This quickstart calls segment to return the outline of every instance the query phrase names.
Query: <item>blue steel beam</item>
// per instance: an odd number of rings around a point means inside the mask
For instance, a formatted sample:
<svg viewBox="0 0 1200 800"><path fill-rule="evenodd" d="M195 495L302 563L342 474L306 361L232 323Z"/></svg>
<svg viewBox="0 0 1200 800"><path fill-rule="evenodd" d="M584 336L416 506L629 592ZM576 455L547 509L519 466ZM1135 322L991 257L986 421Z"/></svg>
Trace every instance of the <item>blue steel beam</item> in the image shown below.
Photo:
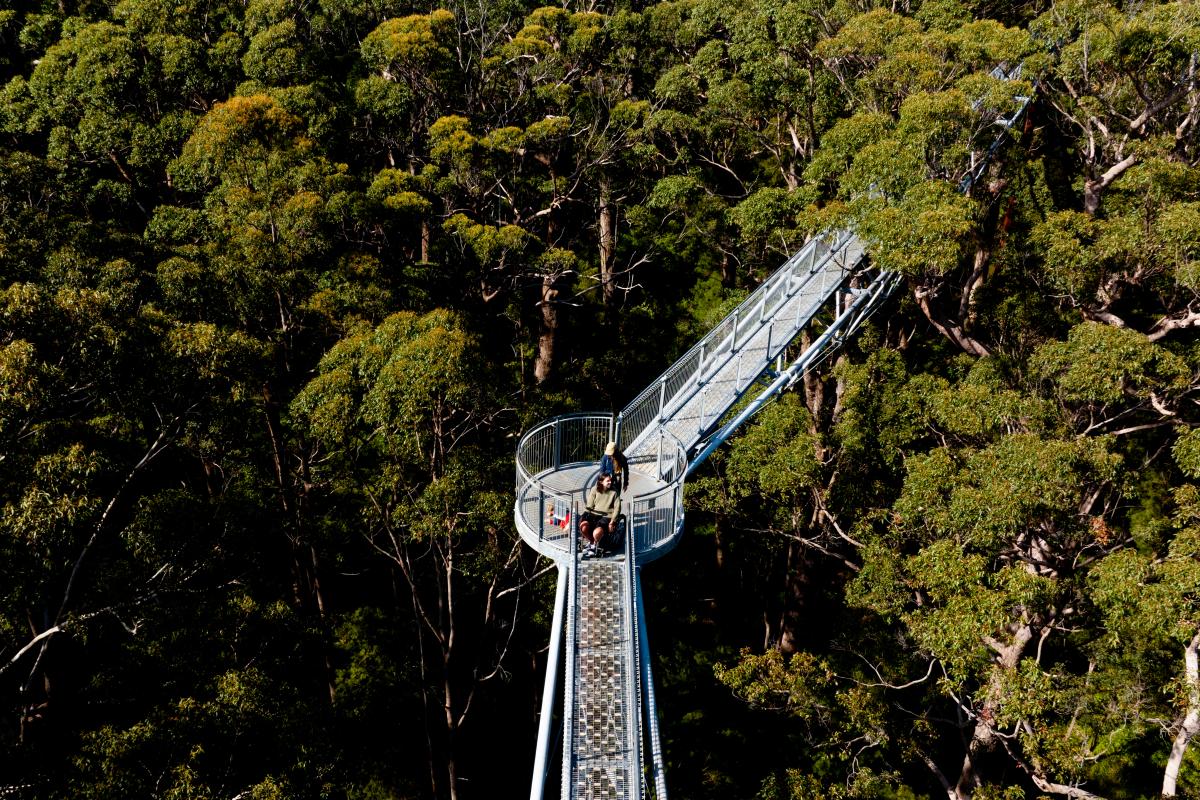
<svg viewBox="0 0 1200 800"><path fill-rule="evenodd" d="M801 355L798 359L782 372L749 404L707 440L690 461L686 475L690 476L698 466L770 400L796 382L806 370L830 349L839 345L842 339L852 333L870 313L877 309L894 291L902 281L898 273L883 272L869 285Z"/></svg>

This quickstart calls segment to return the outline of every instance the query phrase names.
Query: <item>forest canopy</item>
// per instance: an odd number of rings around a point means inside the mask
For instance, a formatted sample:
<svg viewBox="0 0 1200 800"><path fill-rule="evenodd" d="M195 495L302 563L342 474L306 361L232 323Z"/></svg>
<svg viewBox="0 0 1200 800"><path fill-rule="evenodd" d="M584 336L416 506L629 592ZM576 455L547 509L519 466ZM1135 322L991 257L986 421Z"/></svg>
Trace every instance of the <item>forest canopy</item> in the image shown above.
<svg viewBox="0 0 1200 800"><path fill-rule="evenodd" d="M902 274L902 289L856 336L716 454L688 486L685 541L644 573L669 787L680 798L1146 798L1200 795L1200 319L1200 4L1188 2L921 0L613 0L546 6L510 0L413 5L392 0L9 0L0 7L0 564L0 796L28 798L455 798L524 796L533 753L555 570L520 543L512 522L512 448L522 430L558 412L619 409L813 235L849 226L866 242L873 266Z"/></svg>

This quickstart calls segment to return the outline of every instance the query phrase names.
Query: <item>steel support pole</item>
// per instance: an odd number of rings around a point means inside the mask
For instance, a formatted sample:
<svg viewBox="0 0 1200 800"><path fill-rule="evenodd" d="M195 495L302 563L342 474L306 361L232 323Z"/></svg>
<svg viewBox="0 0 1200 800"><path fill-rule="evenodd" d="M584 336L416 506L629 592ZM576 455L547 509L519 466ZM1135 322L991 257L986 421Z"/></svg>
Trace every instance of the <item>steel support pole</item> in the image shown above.
<svg viewBox="0 0 1200 800"><path fill-rule="evenodd" d="M640 579L640 568L635 573L635 590L642 684L644 689L645 710L650 742L652 776L655 786L656 800L668 800L661 742L656 709L655 692L651 664Z"/></svg>
<svg viewBox="0 0 1200 800"><path fill-rule="evenodd" d="M626 670L624 688L626 700L626 740L628 751L626 762L630 769L629 780L631 784L638 785L643 783L641 776L643 758L642 749L642 739L637 710L641 700L638 690L639 671L636 667L638 652L638 641L634 641L633 630L637 622L637 614L634 599L626 595L624 601L624 624L628 637L625 649L625 656L631 669ZM636 560L636 550L633 538L627 535L625 543L626 590L636 597L638 594Z"/></svg>
<svg viewBox="0 0 1200 800"><path fill-rule="evenodd" d="M569 581L569 571L565 563L558 564L558 581L551 632L546 674L541 704L541 716L539 722L537 746L531 786L531 800L543 800L551 748L551 733L555 696L561 662L562 638L566 593Z"/></svg>
<svg viewBox="0 0 1200 800"><path fill-rule="evenodd" d="M577 557L579 532L578 525L578 504L572 501L571 506L571 520L568 527L570 539L568 550L569 555L568 566L570 580L568 590L570 594L566 616L566 646L572 649L572 663L564 675L563 744L561 786L560 797L564 800L574 797L573 787L574 777L574 711L575 693L574 652L576 645L575 615L579 596L579 562Z"/></svg>

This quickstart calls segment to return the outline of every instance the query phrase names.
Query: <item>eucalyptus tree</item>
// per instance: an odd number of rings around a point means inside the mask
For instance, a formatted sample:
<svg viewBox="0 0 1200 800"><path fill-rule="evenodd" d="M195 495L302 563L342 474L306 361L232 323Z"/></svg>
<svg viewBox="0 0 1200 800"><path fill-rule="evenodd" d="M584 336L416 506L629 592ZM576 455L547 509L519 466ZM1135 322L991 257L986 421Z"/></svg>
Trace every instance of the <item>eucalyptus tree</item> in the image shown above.
<svg viewBox="0 0 1200 800"><path fill-rule="evenodd" d="M1060 201L1034 233L1044 250L1048 276L1067 304L1088 319L1138 330L1157 340L1197 324L1196 296L1190 266L1196 238L1189 233L1194 207L1197 124L1196 54L1200 33L1195 7L1189 4L1153 3L1123 9L1106 3L1058 3L1039 17L1031 28L1042 41L1052 42L1052 65L1042 91L1071 147L1071 167L1080 172L1081 188L1073 187L1071 201Z"/></svg>
<svg viewBox="0 0 1200 800"><path fill-rule="evenodd" d="M421 674L431 794L458 798L464 776L474 777L461 740L482 683L502 675L523 587L532 578L521 556L520 540L511 532L507 494L494 490L496 473L486 447L501 414L494 393L496 374L485 367L479 343L455 313L439 309L421 316L405 311L341 340L323 357L318 374L293 401L292 413L319 450L310 476L330 513L324 524L339 528L348 520L357 520L367 545L394 566L409 593L397 611L412 621ZM476 739L485 747L494 731Z"/></svg>
<svg viewBox="0 0 1200 800"><path fill-rule="evenodd" d="M1065 796L1120 795L1155 772L1148 750L1167 760L1162 791L1173 794L1196 723L1191 584L1186 568L1191 436L1196 365L1193 349L1169 340L1189 323L1191 165L1183 151L1143 148L1102 187L1104 202L1093 209L1071 205L1073 173L1056 172L1043 151L1000 150L1001 160L963 196L958 189L1030 86L1000 82L987 73L996 63L1023 59L1053 87L1041 120L1072 111L1059 99L1060 64L1039 54L1036 40L992 22L876 11L850 20L815 49L850 99L847 116L825 132L804 176L824 204L800 215L800 223L817 227L853 222L878 265L907 274L917 310L962 356L956 361L937 343L918 344L889 323L836 370L829 436L788 436L820 466L793 486L827 486L825 492L781 496L769 510L739 500L738 484L768 481L776 469L760 458L738 467L756 437L732 449L718 487L741 527L785 533L824 555L846 582L845 624L832 649L805 647L790 659L749 653L717 675L754 704L788 710L814 733L846 751L847 789L833 789L795 773L783 780L797 796L870 796L908 784L937 786L952 799L1035 790ZM1154 38L1167 51L1187 38L1188 13L1160 7L1110 14L1109 27L1176 23L1172 36ZM1131 120L1162 96L1182 115L1186 90L1131 89L1114 115ZM1163 745L1144 717L1160 717L1172 741ZM1138 630L1135 647L1120 648L1113 637ZM1156 87L1159 73L1142 68L1140 80ZM1160 73L1186 76L1186 62ZM1153 611L1138 604L1159 592ZM763 418L764 434L779 421Z"/></svg>

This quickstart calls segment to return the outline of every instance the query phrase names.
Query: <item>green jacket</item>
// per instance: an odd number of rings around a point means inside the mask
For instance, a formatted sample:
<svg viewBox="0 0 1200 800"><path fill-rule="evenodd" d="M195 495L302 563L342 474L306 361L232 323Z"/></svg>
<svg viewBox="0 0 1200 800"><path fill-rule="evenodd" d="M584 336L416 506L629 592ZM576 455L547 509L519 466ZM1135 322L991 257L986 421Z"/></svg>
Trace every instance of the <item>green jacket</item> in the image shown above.
<svg viewBox="0 0 1200 800"><path fill-rule="evenodd" d="M586 504L586 510L602 516L607 516L615 524L621 511L621 503L620 494L616 491L611 489L606 492L601 491L597 484L589 492Z"/></svg>

